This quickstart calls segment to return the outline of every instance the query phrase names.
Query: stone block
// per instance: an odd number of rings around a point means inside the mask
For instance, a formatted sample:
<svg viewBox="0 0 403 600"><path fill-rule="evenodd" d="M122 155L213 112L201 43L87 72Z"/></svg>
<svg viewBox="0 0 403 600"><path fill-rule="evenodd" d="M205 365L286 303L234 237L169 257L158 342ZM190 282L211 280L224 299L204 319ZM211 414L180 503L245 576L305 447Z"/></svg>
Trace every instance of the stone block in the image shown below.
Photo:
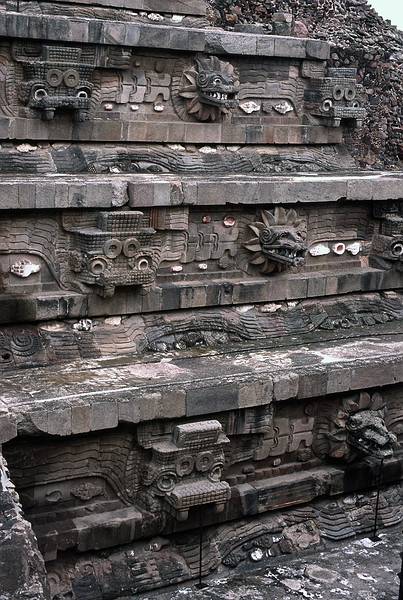
<svg viewBox="0 0 403 600"><path fill-rule="evenodd" d="M278 36L274 38L274 56L278 57L297 58L306 58L306 40L303 39L291 38L287 36L283 37L282 36Z"/></svg>
<svg viewBox="0 0 403 600"><path fill-rule="evenodd" d="M118 423L118 410L116 401L101 401L91 403L91 430L95 431L117 427Z"/></svg>
<svg viewBox="0 0 403 600"><path fill-rule="evenodd" d="M5 443L17 436L17 427L14 421L9 415L0 413L0 446Z"/></svg>
<svg viewBox="0 0 403 600"><path fill-rule="evenodd" d="M298 394L299 386L299 374L292 372L285 373L275 374L272 376L273 381L273 400L278 401L287 400L291 398L296 398Z"/></svg>
<svg viewBox="0 0 403 600"><path fill-rule="evenodd" d="M71 408L72 430L72 434L78 434L87 432L91 431L91 406L88 404L82 404L78 405L73 405Z"/></svg>
<svg viewBox="0 0 403 600"><path fill-rule="evenodd" d="M162 399L162 395L159 391L154 393L149 393L144 395L138 400L140 409L140 421L150 421L156 418L160 410L161 403Z"/></svg>
<svg viewBox="0 0 403 600"><path fill-rule="evenodd" d="M375 365L371 363L361 367L352 368L351 373L351 384L350 382L351 389L365 389L369 387L389 385L395 383L395 370L394 365L385 365L383 364Z"/></svg>
<svg viewBox="0 0 403 600"><path fill-rule="evenodd" d="M48 427L48 415L47 410L37 410L31 412L29 416L33 426L38 431L42 432L47 433Z"/></svg>
<svg viewBox="0 0 403 600"><path fill-rule="evenodd" d="M240 409L269 404L273 398L273 383L271 380L240 384L239 391L239 407Z"/></svg>
<svg viewBox="0 0 403 600"><path fill-rule="evenodd" d="M215 54L255 55L257 48L257 39L255 35L251 34L247 35L235 33L229 35L225 32L207 30L205 37L205 52Z"/></svg>
<svg viewBox="0 0 403 600"><path fill-rule="evenodd" d="M184 390L176 389L162 391L162 398L159 402L159 406L157 414L157 418L178 418L186 415L186 393Z"/></svg>
<svg viewBox="0 0 403 600"><path fill-rule="evenodd" d="M72 415L70 406L61 407L56 404L49 408L47 413L48 419L47 427L47 431L50 435L54 435L63 436L71 435L72 431Z"/></svg>
<svg viewBox="0 0 403 600"><path fill-rule="evenodd" d="M306 53L307 57L316 59L321 60L327 60L330 55L330 47L329 43L322 41L318 40L306 39Z"/></svg>
<svg viewBox="0 0 403 600"><path fill-rule="evenodd" d="M186 416L194 416L207 414L230 410L235 410L239 408L238 387L235 383L227 385L188 389L186 393Z"/></svg>
<svg viewBox="0 0 403 600"><path fill-rule="evenodd" d="M275 39L273 36L265 35L258 35L256 41L256 54L259 56L270 56L268 57L274 56L275 50Z"/></svg>
<svg viewBox="0 0 403 600"><path fill-rule="evenodd" d="M329 394L340 393L349 390L351 387L351 370L348 368L334 368L332 369L328 369L327 382L327 388L326 393Z"/></svg>
<svg viewBox="0 0 403 600"><path fill-rule="evenodd" d="M317 371L317 373L311 369L309 373L301 373L299 377L298 392L298 398L305 398L320 397L326 394L327 390L327 371Z"/></svg>
<svg viewBox="0 0 403 600"><path fill-rule="evenodd" d="M139 423L141 419L140 410L140 405L138 399L126 399L118 402L118 416L119 422L130 423Z"/></svg>

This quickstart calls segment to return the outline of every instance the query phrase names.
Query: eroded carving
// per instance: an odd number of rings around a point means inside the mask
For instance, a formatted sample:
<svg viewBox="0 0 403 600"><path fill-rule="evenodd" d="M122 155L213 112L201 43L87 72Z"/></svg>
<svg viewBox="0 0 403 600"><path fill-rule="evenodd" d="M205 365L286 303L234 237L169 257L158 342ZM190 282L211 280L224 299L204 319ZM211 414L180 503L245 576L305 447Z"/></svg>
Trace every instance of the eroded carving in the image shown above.
<svg viewBox="0 0 403 600"><path fill-rule="evenodd" d="M249 259L250 264L258 266L261 273L265 274L284 270L290 267L298 267L304 265L307 248L304 239L304 231L301 226L301 222L295 210L287 210L281 207L276 207L274 213L267 210L261 210L261 220L247 226L255 235L244 244L245 249L254 254Z"/></svg>
<svg viewBox="0 0 403 600"><path fill-rule="evenodd" d="M342 121L348 121L352 122L359 127L366 115L366 109L362 107L364 102L363 91L363 86L356 83L356 69L352 68L329 68L327 72L327 76L322 79L312 82L312 88L308 88L305 95L311 114L321 117L326 118L332 126L339 127Z"/></svg>
<svg viewBox="0 0 403 600"><path fill-rule="evenodd" d="M385 424L385 407L382 396L378 393L361 393L358 400L353 398L347 398L343 401L342 406L338 406L333 403L326 403L316 420L313 448L316 454L322 458L340 459L350 461L359 456L371 456L382 459L392 456L397 442L396 436L390 432Z"/></svg>
<svg viewBox="0 0 403 600"><path fill-rule="evenodd" d="M372 260L378 266L389 269L394 266L399 270L403 270L403 208L401 203L389 203L374 207L374 216L380 220L379 225L379 229L374 238L372 246Z"/></svg>
<svg viewBox="0 0 403 600"><path fill-rule="evenodd" d="M155 279L159 260L159 252L152 244L152 240L156 232L152 227L143 226L143 213L138 211L124 211L120 212L99 212L97 227L81 228L73 228L76 250L71 252L70 261L72 270L77 274L77 278L85 284L97 286L104 296L110 296L114 294L116 286L139 286L146 287L151 285Z"/></svg>
<svg viewBox="0 0 403 600"><path fill-rule="evenodd" d="M179 88L179 96L183 99L188 115L193 116L200 121L218 121L231 110L238 106L238 98L239 82L238 75L233 65L223 61L214 56L207 57L200 55L195 58L194 66L183 71Z"/></svg>
<svg viewBox="0 0 403 600"><path fill-rule="evenodd" d="M187 520L190 508L213 503L218 511L222 511L231 495L229 485L221 480L224 464L223 445L229 443L229 439L223 434L221 425L217 420L198 422L175 426L170 441L157 441L151 444L152 454L151 462L144 468L143 483L146 487L142 496L142 502L146 507L150 507L150 496L161 502L163 509L173 513L180 520Z"/></svg>

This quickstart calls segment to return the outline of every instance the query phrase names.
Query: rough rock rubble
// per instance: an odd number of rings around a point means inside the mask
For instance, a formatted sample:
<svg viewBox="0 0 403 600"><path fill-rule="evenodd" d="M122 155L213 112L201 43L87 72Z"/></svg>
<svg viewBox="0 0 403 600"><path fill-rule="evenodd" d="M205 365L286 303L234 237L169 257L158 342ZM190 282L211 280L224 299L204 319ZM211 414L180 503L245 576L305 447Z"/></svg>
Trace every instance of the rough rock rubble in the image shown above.
<svg viewBox="0 0 403 600"><path fill-rule="evenodd" d="M366 0L210 0L210 18L214 24L241 31L246 31L258 27L265 33L287 33L287 24L291 34L301 37L313 37L329 41L332 46L330 65L338 67L350 66L358 68L358 80L366 87L368 115L362 128L352 134L348 143L360 168L400 168L403 157L403 33L379 16ZM291 14L289 25L283 13Z"/></svg>

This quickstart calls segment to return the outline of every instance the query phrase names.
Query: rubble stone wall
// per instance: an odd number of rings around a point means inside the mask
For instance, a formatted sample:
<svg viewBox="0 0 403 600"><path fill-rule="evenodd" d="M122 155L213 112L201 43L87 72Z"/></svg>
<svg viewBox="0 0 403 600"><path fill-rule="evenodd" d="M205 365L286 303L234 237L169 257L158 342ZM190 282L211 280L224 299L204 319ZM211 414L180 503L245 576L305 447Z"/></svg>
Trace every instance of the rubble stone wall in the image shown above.
<svg viewBox="0 0 403 600"><path fill-rule="evenodd" d="M365 0L312 0L307 2L293 0L210 0L211 8L210 17L215 24L240 31L248 29L252 23L269 32L277 33L285 26L280 16L276 15L279 11L292 14L293 21L291 25L293 35L304 37L308 36L329 41L333 47L329 64L336 67L356 67L358 71L358 81L364 85L368 98L368 114L362 129L355 132L349 144L359 166L367 168L397 168L403 157L402 109L403 79L403 34L374 11Z"/></svg>

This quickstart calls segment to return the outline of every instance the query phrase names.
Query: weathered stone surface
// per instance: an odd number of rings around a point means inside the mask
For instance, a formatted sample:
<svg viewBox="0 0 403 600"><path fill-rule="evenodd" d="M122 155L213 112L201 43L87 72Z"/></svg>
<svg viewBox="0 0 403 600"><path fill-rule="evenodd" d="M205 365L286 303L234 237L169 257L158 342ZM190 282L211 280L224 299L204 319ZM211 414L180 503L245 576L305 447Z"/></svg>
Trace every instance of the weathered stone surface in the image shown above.
<svg viewBox="0 0 403 600"><path fill-rule="evenodd" d="M4 457L0 453L0 585L1 595L4 600L18 600L25 598L31 600L46 600L50 599L44 561L38 549L37 542L29 522L24 518L18 496L12 483L9 478L9 474Z"/></svg>
<svg viewBox="0 0 403 600"><path fill-rule="evenodd" d="M327 41L309 38L312 28L275 3L261 8L273 23L245 25L242 3L224 3L219 10L227 30L207 25L217 17L202 1L100 0L22 2L0 0L0 363L0 444L11 473L0 467L0 531L6 531L5 552L0 549L0 596L6 600L120 599L203 576L215 570L325 546L373 530L376 509L379 528L402 522L403 364L403 201L401 172L359 172L345 144L366 119L369 88L357 66L335 58ZM303 583L286 576L282 589L304 593ZM311 565L305 584L327 576ZM199 565L201 525L203 558Z"/></svg>

